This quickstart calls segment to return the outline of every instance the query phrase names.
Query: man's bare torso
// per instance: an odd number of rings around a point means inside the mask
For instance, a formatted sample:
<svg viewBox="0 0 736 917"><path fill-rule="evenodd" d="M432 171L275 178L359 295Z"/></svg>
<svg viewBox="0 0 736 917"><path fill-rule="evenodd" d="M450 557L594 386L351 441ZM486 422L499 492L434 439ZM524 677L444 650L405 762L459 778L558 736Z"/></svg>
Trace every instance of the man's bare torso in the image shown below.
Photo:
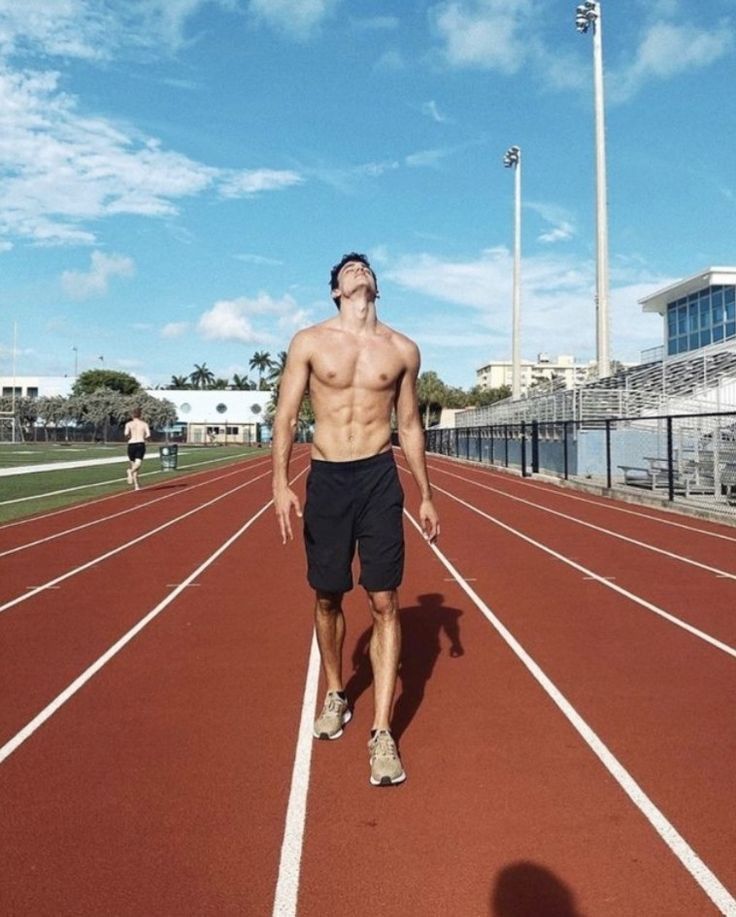
<svg viewBox="0 0 736 917"><path fill-rule="evenodd" d="M407 348L412 346L408 339L379 322L372 330L356 333L344 330L337 319L331 319L309 329L309 373L308 388L315 417L315 432L312 447L312 458L330 461L348 461L369 457L388 450L391 445L391 416L399 385L407 366Z"/></svg>

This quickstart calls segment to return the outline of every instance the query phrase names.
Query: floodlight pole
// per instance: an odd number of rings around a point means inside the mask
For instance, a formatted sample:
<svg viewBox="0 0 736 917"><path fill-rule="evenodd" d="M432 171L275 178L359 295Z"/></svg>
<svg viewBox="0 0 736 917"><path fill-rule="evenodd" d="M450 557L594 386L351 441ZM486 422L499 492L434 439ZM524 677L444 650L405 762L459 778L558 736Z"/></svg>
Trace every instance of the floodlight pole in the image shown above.
<svg viewBox="0 0 736 917"><path fill-rule="evenodd" d="M600 379L610 376L609 334L609 286L607 192L602 44L601 6L599 0L588 0L576 9L576 27L582 34L592 27L593 35L594 96L595 118L596 178L596 314L597 318L596 327L598 374Z"/></svg>
<svg viewBox="0 0 736 917"><path fill-rule="evenodd" d="M503 162L507 168L514 167L515 179L515 210L514 233L513 284L512 307L512 399L519 399L521 395L520 321L520 282L521 260L521 149L517 146L511 146L506 152Z"/></svg>

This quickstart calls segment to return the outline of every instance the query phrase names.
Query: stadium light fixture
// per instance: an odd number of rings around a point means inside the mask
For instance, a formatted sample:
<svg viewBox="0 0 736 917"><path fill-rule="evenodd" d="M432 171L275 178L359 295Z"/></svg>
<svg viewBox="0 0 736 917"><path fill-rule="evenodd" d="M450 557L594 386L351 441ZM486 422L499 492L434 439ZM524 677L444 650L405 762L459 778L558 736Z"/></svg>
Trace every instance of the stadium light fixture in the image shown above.
<svg viewBox="0 0 736 917"><path fill-rule="evenodd" d="M601 6L599 0L588 0L576 8L575 24L579 33L586 33L592 29L593 35L595 132L596 170L596 331L598 376L604 378L610 376L609 335L609 314L608 310L609 288L606 161L602 49Z"/></svg>
<svg viewBox="0 0 736 917"><path fill-rule="evenodd" d="M515 173L515 202L513 280L512 313L512 399L519 399L521 395L520 323L520 281L521 259L521 150L519 146L511 146L506 152L503 159L503 163L506 168L513 168Z"/></svg>

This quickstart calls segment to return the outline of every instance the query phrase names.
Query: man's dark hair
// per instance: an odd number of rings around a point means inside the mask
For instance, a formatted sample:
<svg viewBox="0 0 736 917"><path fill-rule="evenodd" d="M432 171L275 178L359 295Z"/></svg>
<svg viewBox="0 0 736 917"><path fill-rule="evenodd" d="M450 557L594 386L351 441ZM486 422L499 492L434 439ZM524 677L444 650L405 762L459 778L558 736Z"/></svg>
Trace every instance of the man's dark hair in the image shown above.
<svg viewBox="0 0 736 917"><path fill-rule="evenodd" d="M330 280L330 287L331 291L338 289L338 276L343 267L350 262L358 262L363 264L370 270L376 284L376 292L378 292L377 287L377 279L375 274L366 255L361 253L353 252L344 255L340 261L331 269ZM337 308L340 309L340 297L336 297L335 301Z"/></svg>

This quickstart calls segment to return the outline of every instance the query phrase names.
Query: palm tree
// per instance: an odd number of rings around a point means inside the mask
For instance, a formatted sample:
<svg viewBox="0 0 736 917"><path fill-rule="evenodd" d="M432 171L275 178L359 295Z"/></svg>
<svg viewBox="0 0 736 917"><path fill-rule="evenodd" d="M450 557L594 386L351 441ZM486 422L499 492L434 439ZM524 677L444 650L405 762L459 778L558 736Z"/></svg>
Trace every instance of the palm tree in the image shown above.
<svg viewBox="0 0 736 917"><path fill-rule="evenodd" d="M215 376L212 370L209 369L204 362L200 365L194 363L194 371L190 374L189 378L195 388L204 389L210 387L215 380Z"/></svg>
<svg viewBox="0 0 736 917"><path fill-rule="evenodd" d="M277 356L276 359L271 361L270 369L268 375L268 381L273 386L278 386L286 364L287 356L287 351L280 351Z"/></svg>
<svg viewBox="0 0 736 917"><path fill-rule="evenodd" d="M236 390L252 390L254 383L245 375L240 375L234 372L232 379L232 388Z"/></svg>
<svg viewBox="0 0 736 917"><path fill-rule="evenodd" d="M252 357L249 363L249 368L258 372L259 378L258 389L263 391L263 374L273 366L269 353L264 351L265 352L255 352Z"/></svg>
<svg viewBox="0 0 736 917"><path fill-rule="evenodd" d="M168 387L171 389L185 389L189 387L189 383L190 377L186 375L180 376L172 375L170 384Z"/></svg>
<svg viewBox="0 0 736 917"><path fill-rule="evenodd" d="M229 379L225 378L215 378L210 387L211 388L217 390L225 390L229 388Z"/></svg>
<svg viewBox="0 0 736 917"><path fill-rule="evenodd" d="M442 408L446 391L446 387L435 371L427 371L420 375L417 382L417 396L420 408L424 408L424 422L425 430L429 425L431 408L436 407Z"/></svg>

